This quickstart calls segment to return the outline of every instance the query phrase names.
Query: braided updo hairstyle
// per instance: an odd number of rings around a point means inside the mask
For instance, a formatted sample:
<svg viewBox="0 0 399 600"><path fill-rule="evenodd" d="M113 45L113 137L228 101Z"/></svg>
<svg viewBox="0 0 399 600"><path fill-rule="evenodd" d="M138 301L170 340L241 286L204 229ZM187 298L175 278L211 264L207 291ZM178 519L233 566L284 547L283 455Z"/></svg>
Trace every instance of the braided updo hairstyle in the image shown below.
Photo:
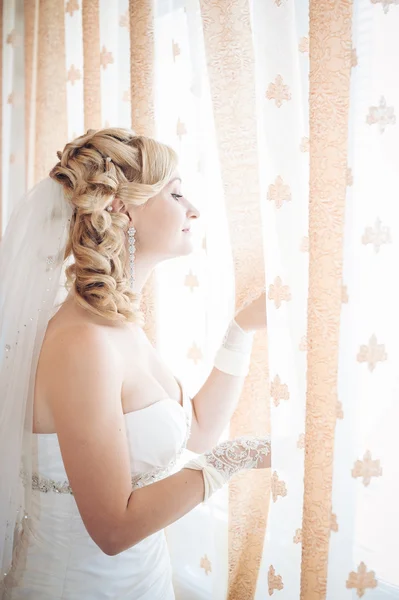
<svg viewBox="0 0 399 600"><path fill-rule="evenodd" d="M69 291L73 288L76 301L84 308L97 315L113 321L127 321L143 324L143 316L139 309L139 296L130 290L127 260L126 234L129 226L129 217L125 214L105 210L117 195L126 208L143 204L162 190L169 181L179 160L173 149L151 138L135 135L132 130L121 128L108 128L99 130L91 130L67 144L62 152L57 153L60 160L53 168L49 175L63 186L65 194L74 208L65 254L65 260L72 255L75 261L66 268L66 286Z"/></svg>

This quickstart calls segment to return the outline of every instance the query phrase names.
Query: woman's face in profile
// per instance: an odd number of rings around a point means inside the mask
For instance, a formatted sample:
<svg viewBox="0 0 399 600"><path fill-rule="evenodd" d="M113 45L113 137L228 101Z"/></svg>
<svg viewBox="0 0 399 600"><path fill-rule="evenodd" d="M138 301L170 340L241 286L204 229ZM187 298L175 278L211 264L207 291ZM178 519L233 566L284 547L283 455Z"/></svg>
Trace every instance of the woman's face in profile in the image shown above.
<svg viewBox="0 0 399 600"><path fill-rule="evenodd" d="M193 235L192 226L201 213L191 204L182 191L182 185L180 173L176 169L168 184L155 196L151 198L143 205L135 209L132 218L137 234L137 253L148 256L151 260L159 261L191 253L193 249Z"/></svg>

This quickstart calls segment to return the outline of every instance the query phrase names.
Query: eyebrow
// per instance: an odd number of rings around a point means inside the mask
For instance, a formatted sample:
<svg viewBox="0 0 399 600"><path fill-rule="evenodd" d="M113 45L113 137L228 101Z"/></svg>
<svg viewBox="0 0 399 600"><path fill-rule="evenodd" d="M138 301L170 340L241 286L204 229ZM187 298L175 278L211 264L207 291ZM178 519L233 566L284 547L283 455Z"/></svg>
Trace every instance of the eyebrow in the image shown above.
<svg viewBox="0 0 399 600"><path fill-rule="evenodd" d="M169 182L169 185L175 181L177 180L181 182L182 182L181 178L179 177L177 177L173 179Z"/></svg>

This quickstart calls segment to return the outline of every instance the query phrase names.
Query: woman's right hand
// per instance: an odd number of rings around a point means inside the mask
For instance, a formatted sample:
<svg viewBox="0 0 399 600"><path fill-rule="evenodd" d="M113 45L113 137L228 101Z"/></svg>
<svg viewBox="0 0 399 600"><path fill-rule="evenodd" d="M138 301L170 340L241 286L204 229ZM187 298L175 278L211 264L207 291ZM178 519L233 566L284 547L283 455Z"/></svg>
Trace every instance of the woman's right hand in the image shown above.
<svg viewBox="0 0 399 600"><path fill-rule="evenodd" d="M270 467L271 449L269 436L258 437L244 436L230 440L223 441L210 451L204 453L207 463L220 471L223 471L229 478L239 471L244 470L266 468Z"/></svg>
<svg viewBox="0 0 399 600"><path fill-rule="evenodd" d="M255 437L243 436L232 440L227 440L220 443L211 450L204 453L188 462L184 467L189 469L202 470L205 485L204 502L216 491L222 487L237 473L244 470L268 468L271 466L271 448L269 436Z"/></svg>

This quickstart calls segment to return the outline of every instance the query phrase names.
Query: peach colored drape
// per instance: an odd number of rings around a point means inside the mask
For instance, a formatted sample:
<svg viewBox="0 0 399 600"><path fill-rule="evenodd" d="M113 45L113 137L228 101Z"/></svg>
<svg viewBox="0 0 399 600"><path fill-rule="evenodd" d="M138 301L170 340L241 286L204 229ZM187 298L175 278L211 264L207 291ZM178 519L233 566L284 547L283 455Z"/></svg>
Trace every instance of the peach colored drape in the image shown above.
<svg viewBox="0 0 399 600"><path fill-rule="evenodd" d="M82 27L83 49L83 83L84 105L84 130L101 128L102 124L101 113L101 64L100 37L99 14L100 8L98 0L82 0ZM73 69L71 76L75 74Z"/></svg>
<svg viewBox="0 0 399 600"><path fill-rule="evenodd" d="M263 255L258 162L254 57L250 19L250 7L246 0L233 3L201 0L201 7L207 63L220 159L221 176L223 181L235 270L237 306L241 305L251 296L264 290L264 259ZM258 473L241 474L230 486L229 507L229 600L253 597L258 576L267 516L270 481L269 473L265 472L260 478ZM251 371L246 381L240 403L230 425L230 436L249 435L262 435L268 428L267 362L265 336L264 331L258 335L254 346ZM239 35L235 26L240 22Z"/></svg>
<svg viewBox="0 0 399 600"><path fill-rule="evenodd" d="M155 132L154 113L154 16L153 3L149 0L130 0L129 5L130 51L130 83L131 105L131 117L132 127L138 134L153 137ZM156 340L155 279L152 275L147 282L142 294L142 306L146 322L145 328L147 335L154 345Z"/></svg>
<svg viewBox="0 0 399 600"><path fill-rule="evenodd" d="M66 63L64 21L64 0L40 0L38 6L37 57L37 65L35 99L36 112L35 119L34 178L36 182L45 177L56 160L56 153L63 145L67 136L66 87L65 67Z"/></svg>
<svg viewBox="0 0 399 600"><path fill-rule="evenodd" d="M322 600L326 592L329 541L331 526L332 463L334 446L334 432L337 415L337 385L342 284L344 217L347 179L348 131L351 60L351 30L352 4L350 0L338 2L333 12L330 2L311 2L310 7L310 164L309 241L308 351L305 474L305 488L303 526L302 585L301 600Z"/></svg>
<svg viewBox="0 0 399 600"><path fill-rule="evenodd" d="M273 462L271 473L242 473L206 507L200 506L167 530L177 599L260 600L268 596L292 600L335 600L353 594L396 593L392 564L384 549L384 541L394 556L395 537L381 538L380 513L390 514L389 529L395 531L396 514L386 496L395 496L394 435L380 436L395 419L394 366L398 351L395 339L397 284L394 256L398 256L398 124L399 87L394 58L398 51L399 14L396 0L291 2L287 0L118 0L70 0L0 1L1 203L4 230L15 197L48 173L64 143L88 129L118 125L167 142L178 150L186 190L201 210L200 241L194 255L162 266L147 285L143 298L148 334L170 367L194 392L211 368L213 356L232 311L266 287L269 331L256 336L251 369L238 407L224 436L272 432Z"/></svg>

